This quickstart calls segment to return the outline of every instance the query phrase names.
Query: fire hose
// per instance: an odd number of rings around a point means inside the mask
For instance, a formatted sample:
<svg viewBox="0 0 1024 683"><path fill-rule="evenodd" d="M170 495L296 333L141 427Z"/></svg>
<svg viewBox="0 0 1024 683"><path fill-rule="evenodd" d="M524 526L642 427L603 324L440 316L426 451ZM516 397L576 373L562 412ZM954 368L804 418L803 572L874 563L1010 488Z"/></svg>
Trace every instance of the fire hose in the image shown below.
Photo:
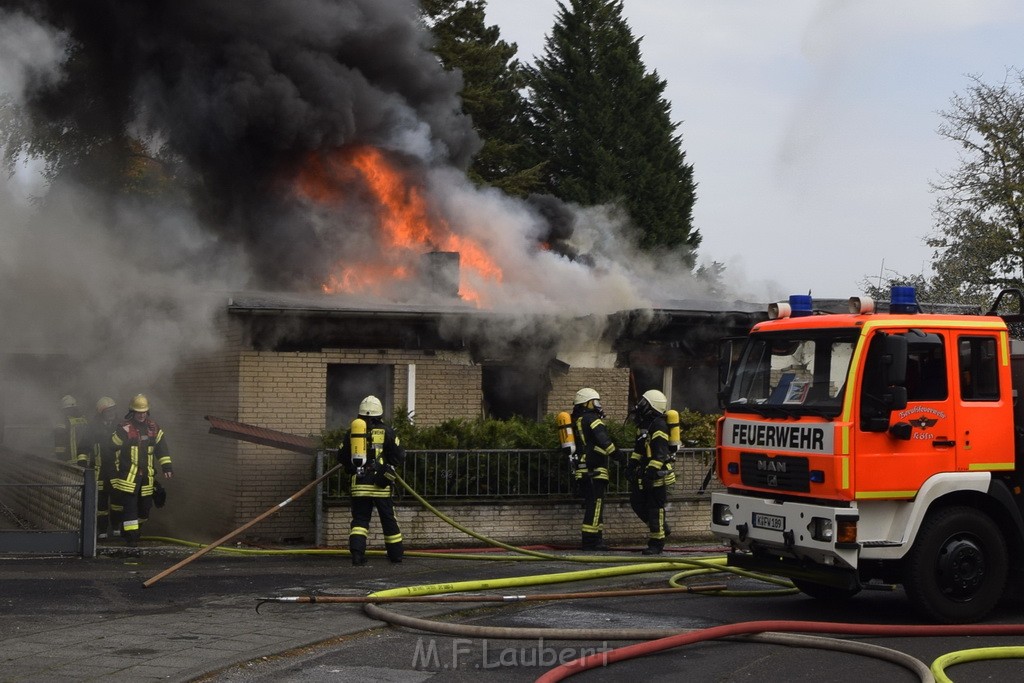
<svg viewBox="0 0 1024 683"><path fill-rule="evenodd" d="M786 586L789 582L724 566L724 557L711 560L652 558L639 564L575 572L431 586L416 586L377 592L367 596L297 596L259 599L257 607L266 602L314 603L318 602L359 603L370 618L424 631L482 638L589 640L644 640L644 642L568 663L551 670L538 681L558 681L587 669L709 639L734 637L789 646L823 648L879 658L907 668L924 681L947 681L943 667L980 659L1024 656L1024 648L987 648L950 653L936 660L930 669L911 655L874 645L796 633L791 631L857 635L1024 635L1024 625L982 626L887 626L836 624L821 622L752 622L683 633L653 629L571 629L491 627L444 623L397 614L379 607L375 603L422 601L455 602L507 602L530 600L578 599L588 597L621 597L652 592L646 589L524 596L463 596L437 594L518 585L530 585L641 573L690 566L689 570L673 576L670 589L652 589L656 592L673 592L729 594L722 586L680 586L680 578L720 571L729 571ZM583 562L636 562L636 558L605 556L561 556L506 544L468 529L432 506L398 476L395 480L428 510L452 526L485 543L517 553L517 557L470 556L462 553L415 553L429 556L486 559L553 560ZM337 470L336 466L276 506L145 582L145 588L230 540L293 501ZM271 551L246 552L294 554L299 553L348 554L335 550ZM774 594L798 592L791 587L769 592Z"/></svg>

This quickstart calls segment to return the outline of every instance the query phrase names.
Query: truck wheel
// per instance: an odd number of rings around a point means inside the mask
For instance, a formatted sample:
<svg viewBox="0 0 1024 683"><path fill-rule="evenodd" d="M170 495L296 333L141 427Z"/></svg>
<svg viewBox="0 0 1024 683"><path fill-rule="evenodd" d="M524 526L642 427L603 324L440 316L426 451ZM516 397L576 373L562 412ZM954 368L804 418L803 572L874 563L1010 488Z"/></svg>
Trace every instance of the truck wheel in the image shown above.
<svg viewBox="0 0 1024 683"><path fill-rule="evenodd" d="M808 581L800 579L792 578L792 583L803 593L818 600L825 602L841 602L847 600L861 591L860 587L846 589Z"/></svg>
<svg viewBox="0 0 1024 683"><path fill-rule="evenodd" d="M998 528L991 518L976 509L965 507L949 507L927 515L921 526L916 540L907 557L903 584L911 603L925 618L942 623L966 623L979 621L987 615L1002 597L1008 574L1008 556L1005 542Z"/></svg>

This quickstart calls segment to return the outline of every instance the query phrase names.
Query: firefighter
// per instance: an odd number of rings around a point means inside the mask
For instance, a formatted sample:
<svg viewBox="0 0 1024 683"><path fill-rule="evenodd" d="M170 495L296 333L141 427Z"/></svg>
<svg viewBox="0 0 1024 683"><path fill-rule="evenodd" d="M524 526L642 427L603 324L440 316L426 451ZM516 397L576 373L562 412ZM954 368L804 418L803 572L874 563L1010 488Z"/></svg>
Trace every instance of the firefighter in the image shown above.
<svg viewBox="0 0 1024 683"><path fill-rule="evenodd" d="M633 511L648 527L648 543L642 555L661 555L670 530L665 518L667 487L675 482L676 476L673 469L674 453L670 445L669 430L665 417L668 402L666 396L659 390L649 390L643 394L634 411L638 429L637 441L627 467L627 478L630 483L630 500Z"/></svg>
<svg viewBox="0 0 1024 683"><path fill-rule="evenodd" d="M95 407L95 416L89 423L85 436L78 445L80 462L84 457L86 467L94 469L97 480L97 533L99 539L106 539L111 531L116 535L120 535L121 505L112 502L113 454L110 448L111 438L117 425L116 402L112 398L105 396L97 400Z"/></svg>
<svg viewBox="0 0 1024 683"><path fill-rule="evenodd" d="M136 547L141 537L140 527L148 518L158 486L156 476L158 467L166 479L172 478L173 470L167 442L162 429L150 416L148 399L144 394L138 394L132 400L124 420L116 427L111 438L111 446L113 457L113 469L111 483L115 502L122 507L122 533L128 546Z"/></svg>
<svg viewBox="0 0 1024 683"><path fill-rule="evenodd" d="M88 421L81 413L75 398L69 394L61 398L62 421L54 428L54 455L59 460L82 466L86 466L86 460L80 457L79 440L84 436L87 429Z"/></svg>
<svg viewBox="0 0 1024 683"><path fill-rule="evenodd" d="M351 477L352 516L349 540L349 548L353 566L364 566L367 561L365 556L369 526L375 507L380 518L387 556L393 564L401 563L404 555L402 534L396 517L392 498L395 469L404 462L405 452L392 428L383 422L383 405L377 397L369 395L360 402L357 419L352 421L349 436L339 454L342 464Z"/></svg>
<svg viewBox="0 0 1024 683"><path fill-rule="evenodd" d="M603 539L603 501L609 478L609 458L617 456L616 448L603 421L604 417L598 392L592 388L583 388L576 393L572 415L572 428L577 451L574 476L582 497L584 511L581 533L583 550L596 551L609 550Z"/></svg>

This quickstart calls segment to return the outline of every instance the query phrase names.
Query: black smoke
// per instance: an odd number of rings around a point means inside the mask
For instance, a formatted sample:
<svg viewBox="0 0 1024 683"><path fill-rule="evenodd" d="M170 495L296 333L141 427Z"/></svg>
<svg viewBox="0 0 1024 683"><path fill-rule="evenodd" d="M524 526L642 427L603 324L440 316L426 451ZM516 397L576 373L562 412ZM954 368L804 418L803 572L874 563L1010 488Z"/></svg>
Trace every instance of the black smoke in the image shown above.
<svg viewBox="0 0 1024 683"><path fill-rule="evenodd" d="M408 0L123 0L15 0L13 8L66 35L71 46L63 79L56 83L40 81L25 89L24 104L34 119L69 128L78 140L111 140L130 130L176 165L176 178L187 190L188 207L222 244L243 247L253 265L253 285L277 287L318 283L337 255L334 240L346 229L344 215L327 231L296 204L286 183L310 153L359 144L378 146L427 164L466 167L480 143L459 103L460 76L443 70L429 48L430 35L420 23L418 3Z"/></svg>

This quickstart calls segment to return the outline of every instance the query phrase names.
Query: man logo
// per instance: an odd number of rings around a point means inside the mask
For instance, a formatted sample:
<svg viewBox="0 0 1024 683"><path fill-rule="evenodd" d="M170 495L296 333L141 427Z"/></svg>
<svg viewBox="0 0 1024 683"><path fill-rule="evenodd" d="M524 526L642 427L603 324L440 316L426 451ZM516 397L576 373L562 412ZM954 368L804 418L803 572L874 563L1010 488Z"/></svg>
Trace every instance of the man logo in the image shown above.
<svg viewBox="0 0 1024 683"><path fill-rule="evenodd" d="M779 486L778 482L778 478L776 474L769 474L766 478L766 484L771 487L777 487Z"/></svg>
<svg viewBox="0 0 1024 683"><path fill-rule="evenodd" d="M757 461L757 469L760 471L785 473L787 470L786 462L778 462L774 460L762 459Z"/></svg>

